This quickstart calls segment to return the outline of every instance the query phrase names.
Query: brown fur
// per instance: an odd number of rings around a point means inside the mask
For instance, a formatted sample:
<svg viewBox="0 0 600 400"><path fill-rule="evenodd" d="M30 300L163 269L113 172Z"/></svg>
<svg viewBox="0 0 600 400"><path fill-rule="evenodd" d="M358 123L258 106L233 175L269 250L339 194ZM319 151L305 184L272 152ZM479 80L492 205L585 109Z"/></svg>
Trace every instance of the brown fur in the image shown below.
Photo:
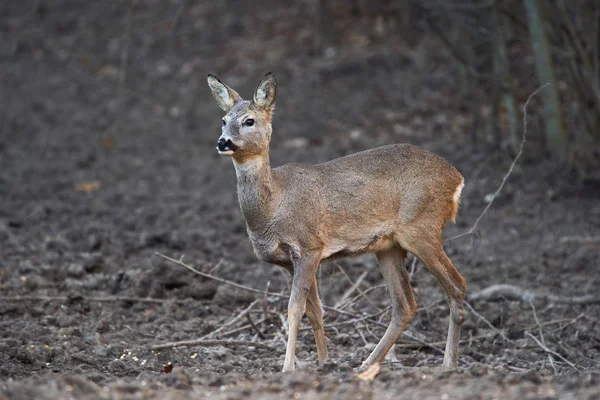
<svg viewBox="0 0 600 400"><path fill-rule="evenodd" d="M238 146L231 154L236 171L239 202L256 255L262 260L285 267L294 275L288 310L289 334L284 371L294 370L295 343L300 319L306 310L315 334L319 360L327 359L315 274L321 261L375 252L392 298L392 321L383 338L363 366L381 361L413 317L416 306L404 264L407 252L414 254L441 283L450 298L451 318L444 362L444 369L456 368L459 333L463 317L464 280L445 254L441 244L441 233L447 221L455 219L463 180L461 174L444 159L422 148L406 144L389 145L353 154L318 165L287 164L272 170L269 160L269 144L271 136L271 118L277 91L275 77L269 73L261 81L252 101L244 101L237 93L209 74L208 82L218 103L227 112L222 137ZM255 121L251 127L245 124L249 117Z"/></svg>

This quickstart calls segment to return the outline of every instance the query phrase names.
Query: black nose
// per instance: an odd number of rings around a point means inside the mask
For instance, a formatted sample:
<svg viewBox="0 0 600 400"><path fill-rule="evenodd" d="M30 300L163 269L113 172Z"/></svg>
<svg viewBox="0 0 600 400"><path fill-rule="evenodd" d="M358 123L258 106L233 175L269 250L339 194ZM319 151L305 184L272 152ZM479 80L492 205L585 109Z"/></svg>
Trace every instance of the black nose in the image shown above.
<svg viewBox="0 0 600 400"><path fill-rule="evenodd" d="M220 138L217 143L217 149L220 151L228 151L230 150L235 151L238 147L229 139Z"/></svg>

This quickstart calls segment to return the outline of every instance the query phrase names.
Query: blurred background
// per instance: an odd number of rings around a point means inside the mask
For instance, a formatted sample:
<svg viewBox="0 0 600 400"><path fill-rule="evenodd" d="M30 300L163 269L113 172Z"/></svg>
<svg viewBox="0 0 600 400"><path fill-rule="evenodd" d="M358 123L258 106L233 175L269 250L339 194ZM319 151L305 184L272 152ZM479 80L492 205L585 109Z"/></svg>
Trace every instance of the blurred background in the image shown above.
<svg viewBox="0 0 600 400"><path fill-rule="evenodd" d="M425 147L449 159L465 175L466 185L457 224L448 227L447 237L472 232L447 244L448 253L473 291L504 282L539 292L538 315L543 320L565 319L565 329L546 333L546 339L566 346L556 349L587 369L598 368L600 341L597 330L598 304L552 303L546 295L575 296L597 293L600 233L600 5L595 0L306 0L302 1L176 0L85 1L79 0L0 0L0 292L0 316L5 338L0 340L0 377L20 379L47 372L79 374L98 384L157 372L167 360L209 374L248 371L279 371L284 346L277 340L278 352L215 352L197 349L198 360L181 349L158 356L146 350L133 358L127 351L161 341L191 339L213 331L254 300L255 295L200 277L154 256L156 251L193 264L200 270L259 288L285 292L289 276L255 259L238 205L232 163L215 152L222 116L206 84L206 74L211 72L248 99L265 72L273 71L280 85L270 154L273 167L289 162L317 163L379 145L407 142ZM510 340L524 340L527 351L486 336L494 330L471 313L462 336L484 338L462 353L461 365L510 363L515 369L560 372L570 367L546 363L546 356L524 332L538 319L529 303L507 301L473 304L494 328L515 333ZM372 256L322 266L319 277L324 304L341 306L340 299L354 285L370 294L343 306L348 313L374 313L390 305ZM413 282L422 308L412 325L412 336L431 343L445 340L448 312L441 289L426 272L411 263ZM365 329L330 333L331 354L354 368L384 331L377 323ZM414 342L397 355L406 366L441 365L440 352L414 347ZM287 307L273 299L271 318L264 314L261 334L277 338L285 329L278 317ZM527 107L527 133L522 154L509 177L505 176L522 143L525 123L523 106L529 95L546 83ZM315 359L311 332L303 331L297 357ZM230 338L259 340L251 326ZM326 324L339 323L342 314L328 313ZM494 204L473 230L475 221L492 200ZM504 177L507 183L497 197L493 195ZM382 312L380 325L390 318Z"/></svg>

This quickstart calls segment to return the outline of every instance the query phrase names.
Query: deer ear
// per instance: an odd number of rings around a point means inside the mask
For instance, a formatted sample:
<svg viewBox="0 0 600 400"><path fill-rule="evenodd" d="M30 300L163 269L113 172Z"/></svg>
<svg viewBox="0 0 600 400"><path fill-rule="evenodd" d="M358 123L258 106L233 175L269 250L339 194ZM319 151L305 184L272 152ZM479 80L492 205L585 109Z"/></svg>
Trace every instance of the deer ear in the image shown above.
<svg viewBox="0 0 600 400"><path fill-rule="evenodd" d="M254 94L253 101L254 105L265 110L271 110L274 106L277 95L277 83L274 75L269 71L262 79L256 90Z"/></svg>
<svg viewBox="0 0 600 400"><path fill-rule="evenodd" d="M220 108L227 112L239 101L242 99L237 92L221 82L218 78L213 75L209 74L207 78L207 81L212 93Z"/></svg>

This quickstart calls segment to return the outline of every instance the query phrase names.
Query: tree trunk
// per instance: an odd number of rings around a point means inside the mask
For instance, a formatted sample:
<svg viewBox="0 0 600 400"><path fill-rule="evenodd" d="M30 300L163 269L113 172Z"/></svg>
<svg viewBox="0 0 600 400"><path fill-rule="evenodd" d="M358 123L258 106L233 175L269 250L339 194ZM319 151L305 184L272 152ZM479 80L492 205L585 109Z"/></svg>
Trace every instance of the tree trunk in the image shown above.
<svg viewBox="0 0 600 400"><path fill-rule="evenodd" d="M547 40L543 25L543 20L541 14L541 4L540 0L524 0L529 26L529 30L536 63L537 74L541 84L549 83L552 84L541 93L544 100L545 127L546 129L547 145L552 155L560 161L566 161L567 155L567 141L558 93L558 86L556 83L553 65Z"/></svg>

